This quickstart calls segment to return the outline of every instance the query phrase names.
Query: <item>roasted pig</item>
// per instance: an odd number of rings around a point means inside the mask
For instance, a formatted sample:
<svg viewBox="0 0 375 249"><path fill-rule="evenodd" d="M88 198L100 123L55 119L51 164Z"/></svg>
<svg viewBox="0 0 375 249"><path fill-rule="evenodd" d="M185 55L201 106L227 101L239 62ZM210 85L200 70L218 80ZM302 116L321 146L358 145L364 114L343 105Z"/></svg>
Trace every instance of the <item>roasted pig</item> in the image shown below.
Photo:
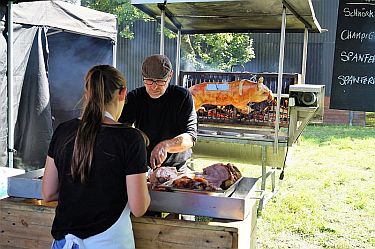
<svg viewBox="0 0 375 249"><path fill-rule="evenodd" d="M223 82L205 82L191 86L189 89L192 94L194 101L195 109L198 111L202 106L207 104L219 106L233 105L235 107L242 111L240 112L249 113L248 103L257 103L262 102L267 100L272 102L273 98L272 93L268 87L263 84L263 77L260 77L257 83L246 79L234 81L229 83Z"/></svg>

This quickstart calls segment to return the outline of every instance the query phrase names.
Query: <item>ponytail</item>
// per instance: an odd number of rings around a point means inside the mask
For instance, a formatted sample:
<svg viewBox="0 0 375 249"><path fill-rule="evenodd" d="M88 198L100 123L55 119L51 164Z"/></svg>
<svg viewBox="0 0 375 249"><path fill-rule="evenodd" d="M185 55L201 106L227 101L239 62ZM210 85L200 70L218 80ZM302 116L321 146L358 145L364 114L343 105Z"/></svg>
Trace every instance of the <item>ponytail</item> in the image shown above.
<svg viewBox="0 0 375 249"><path fill-rule="evenodd" d="M108 104L114 98L114 94L117 89L126 88L125 80L121 73L110 65L99 65L90 69L85 78L85 98L83 111L80 123L78 127L77 133L74 144L71 167L71 172L73 181L79 181L83 183L87 182L91 171L92 164L96 139L100 129L106 104Z"/></svg>

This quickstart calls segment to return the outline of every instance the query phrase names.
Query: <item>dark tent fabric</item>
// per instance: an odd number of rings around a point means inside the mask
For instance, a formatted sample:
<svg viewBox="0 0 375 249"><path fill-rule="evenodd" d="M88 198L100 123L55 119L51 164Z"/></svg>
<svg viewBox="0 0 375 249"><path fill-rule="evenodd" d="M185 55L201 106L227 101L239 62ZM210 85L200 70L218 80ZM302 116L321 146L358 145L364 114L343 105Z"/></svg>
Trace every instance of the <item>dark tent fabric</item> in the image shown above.
<svg viewBox="0 0 375 249"><path fill-rule="evenodd" d="M78 117L80 113L80 105L79 101L83 92L83 82L84 76L89 68L97 64L113 64L114 43L116 35L116 16L88 9L83 7L61 2L44 1L37 2L14 4L14 31L13 48L14 74L13 81L14 101L13 105L15 122L14 139L14 147L17 152L14 157L14 167L26 169L27 171L44 167L45 158L54 127L60 123L74 117ZM2 16L1 29L3 35L0 40L1 48L0 60L1 84L1 108L2 112L0 118L0 136L0 166L5 166L7 162L7 112L6 45L5 6L2 6Z"/></svg>
<svg viewBox="0 0 375 249"><path fill-rule="evenodd" d="M37 27L24 27L15 23L14 28L14 59L13 67L14 69L13 81L14 89L14 99L13 108L15 114L18 112L22 86L28 60L32 45L33 40L37 30ZM7 138L8 128L7 124L8 120L7 115L8 108L7 99L7 79L6 75L7 67L7 43L6 41L7 37L1 36L0 73L1 90L0 97L1 110L0 117L0 132L1 136L0 147L1 154L0 161L0 166L6 166L7 162ZM2 30L2 34L5 28L4 22L1 22ZM17 115L14 115L14 124L16 121Z"/></svg>
<svg viewBox="0 0 375 249"><path fill-rule="evenodd" d="M47 52L45 30L42 28L38 28L30 53L23 82L16 82L22 84L22 88L18 111L17 120L15 128L15 148L17 152L16 159L21 159L16 166L29 170L43 162L45 158L52 132L52 123L50 103L50 98L47 74L47 66L46 64L48 56Z"/></svg>
<svg viewBox="0 0 375 249"><path fill-rule="evenodd" d="M48 36L49 50L50 51L48 64L49 68L49 79L51 95L51 106L53 111L54 123L54 127L61 122L78 116L81 110L79 105L83 92L83 83L84 77L89 68L94 64L112 64L112 55L111 51L112 43L110 40L98 39L91 37L63 32ZM60 65L71 65L63 67ZM70 45L74 42L74 46Z"/></svg>

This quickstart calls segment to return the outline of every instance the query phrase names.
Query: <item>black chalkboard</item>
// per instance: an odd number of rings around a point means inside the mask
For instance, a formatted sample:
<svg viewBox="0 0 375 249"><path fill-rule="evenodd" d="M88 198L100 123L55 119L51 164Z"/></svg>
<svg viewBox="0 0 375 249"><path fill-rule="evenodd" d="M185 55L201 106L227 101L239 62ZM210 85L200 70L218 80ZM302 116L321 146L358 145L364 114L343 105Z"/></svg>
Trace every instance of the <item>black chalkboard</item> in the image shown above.
<svg viewBox="0 0 375 249"><path fill-rule="evenodd" d="M331 93L330 108L335 109L363 111L375 111L375 0L340 0L339 4L336 37L333 72Z"/></svg>

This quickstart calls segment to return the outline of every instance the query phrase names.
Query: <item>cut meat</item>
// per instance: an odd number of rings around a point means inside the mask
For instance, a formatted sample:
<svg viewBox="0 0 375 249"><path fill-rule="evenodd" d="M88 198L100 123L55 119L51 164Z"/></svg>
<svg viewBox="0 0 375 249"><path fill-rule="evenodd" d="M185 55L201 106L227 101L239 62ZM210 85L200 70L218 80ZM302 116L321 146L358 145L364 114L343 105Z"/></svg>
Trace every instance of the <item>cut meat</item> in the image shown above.
<svg viewBox="0 0 375 249"><path fill-rule="evenodd" d="M187 176L181 176L183 177L177 179L173 181L172 185L174 188L185 189L200 190L207 191L211 191L220 190L220 188L216 188L203 177L193 177L191 178Z"/></svg>
<svg viewBox="0 0 375 249"><path fill-rule="evenodd" d="M203 175L204 173L206 179L214 186L218 188L221 188L222 183L231 177L230 173L224 164L218 163L219 164L214 164L210 166L203 169Z"/></svg>
<svg viewBox="0 0 375 249"><path fill-rule="evenodd" d="M163 183L167 181L175 178L178 176L177 171L175 167L160 167L156 169L155 169L151 175L150 174L150 179L151 187L154 188Z"/></svg>
<svg viewBox="0 0 375 249"><path fill-rule="evenodd" d="M206 180L215 187L218 188L227 189L235 182L242 177L242 175L238 168L232 164L229 163L225 165L226 164L221 163L217 163L207 167L203 169L203 175Z"/></svg>

